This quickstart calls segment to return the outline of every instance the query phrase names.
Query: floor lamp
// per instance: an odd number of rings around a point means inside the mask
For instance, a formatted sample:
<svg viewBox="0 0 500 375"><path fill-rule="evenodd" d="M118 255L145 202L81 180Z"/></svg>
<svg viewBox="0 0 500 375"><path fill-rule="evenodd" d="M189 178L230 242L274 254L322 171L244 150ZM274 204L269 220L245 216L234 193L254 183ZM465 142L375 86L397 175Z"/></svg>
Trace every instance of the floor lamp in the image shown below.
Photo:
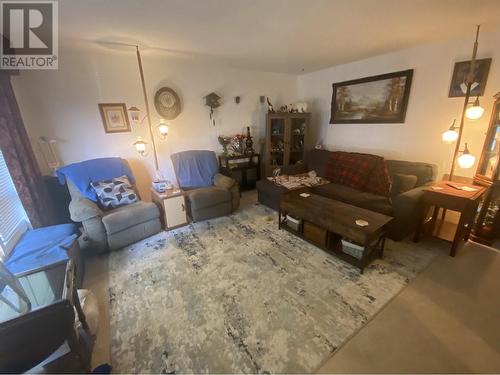
<svg viewBox="0 0 500 375"><path fill-rule="evenodd" d="M142 88L146 110L146 115L141 122L141 123L147 118L149 132L151 140L154 157L155 167L155 181L162 180L161 173L159 169L159 164L157 152L157 148L154 135L146 87L142 62L139 46L136 45L136 53ZM133 144L140 155L145 156L147 143L140 136ZM157 127L159 133L160 139L165 140L168 134L168 125L164 119L160 119L160 123ZM140 110L136 107L131 107L128 109L133 123L139 123L139 116Z"/></svg>
<svg viewBox="0 0 500 375"><path fill-rule="evenodd" d="M456 141L455 151L454 152L450 171L448 179L451 181L453 178L457 161L462 168L471 168L475 162L475 157L471 155L466 142L465 141L464 150L460 150L461 143L464 125L466 117L470 119L477 119L481 117L484 111L484 109L480 106L478 96L472 104L469 102L472 86L477 84L474 80L474 74L475 70L478 45L478 41L480 25L477 25L476 35L472 55L471 62L468 73L463 84L462 89L464 91L465 95L460 121L457 133L454 121L450 129L443 133L443 139L447 144ZM459 153L463 154L459 157Z"/></svg>

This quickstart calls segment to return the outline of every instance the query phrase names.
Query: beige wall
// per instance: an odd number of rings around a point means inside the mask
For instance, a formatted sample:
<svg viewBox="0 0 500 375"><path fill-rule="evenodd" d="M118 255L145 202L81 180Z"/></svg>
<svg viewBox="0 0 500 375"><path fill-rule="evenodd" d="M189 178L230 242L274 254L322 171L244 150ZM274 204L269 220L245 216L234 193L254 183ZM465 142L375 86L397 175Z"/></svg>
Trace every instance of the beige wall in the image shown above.
<svg viewBox="0 0 500 375"><path fill-rule="evenodd" d="M455 118L459 120L464 98L448 98L448 92L455 61L470 60L474 30L472 26L470 38L453 40L443 43L421 46L363 60L303 75L298 78L298 95L311 105L317 138L322 140L328 149L352 150L375 153L391 158L437 163L441 173L447 173L450 167L452 155L455 145L446 145L441 140L441 133L446 130ZM329 125L332 83L407 69L414 69L413 78L405 124L341 124ZM492 96L500 90L500 32L484 33L480 35L478 58L492 57L492 62L485 93L480 102L485 108L485 115L479 120L466 122L463 139L468 142L472 153L479 159L493 103ZM456 175L472 176L475 168L467 170L457 168Z"/></svg>
<svg viewBox="0 0 500 375"><path fill-rule="evenodd" d="M144 110L144 104L134 48L126 50L115 50L96 45L83 44L69 47L61 46L59 71L25 71L11 79L22 113L25 124L43 171L48 172L38 150L37 139L41 136L56 138L59 142L57 148L61 159L64 164L105 156L118 156L126 158L130 162L143 198L149 198L149 188L154 169L153 157L151 153L144 158L138 156L132 144L138 135L149 141L146 122L142 125L133 126L132 133L105 134L97 104L103 102L124 102L129 106L134 105ZM220 150L217 140L218 134L231 135L244 131L250 125L256 142L260 136L264 136L266 106L259 103L259 95L267 95L276 104L290 103L296 99L296 76L234 69L208 61L177 57L145 50L142 54L153 124L157 124L159 117L154 108L153 100L155 92L161 87L168 86L177 91L183 104L182 113L174 120L170 121L170 132L167 141L158 143L161 170L167 178L174 179L170 158L171 153L191 149ZM213 90L223 98L223 104L216 112L216 127L212 126L209 120L209 109L205 106L203 97ZM236 105L233 98L241 95L241 103Z"/></svg>
<svg viewBox="0 0 500 375"><path fill-rule="evenodd" d="M372 152L391 158L437 163L442 174L449 170L454 145L446 145L441 140L441 134L460 114L463 98L447 98L454 62L470 59L473 39L467 38L413 48L298 76L234 69L209 60L198 60L144 50L143 59L150 101L159 87L168 86L177 90L184 105L180 116L171 122L168 141L159 143L161 169L167 178L174 179L170 161L170 153L190 149L204 149L219 150L217 135L241 132L250 124L256 139L264 135L266 106L259 103L259 95L268 95L276 106L299 99L307 101L313 114L313 134L329 148ZM41 136L55 137L59 140L58 149L62 162L66 164L91 158L107 156L120 156L128 159L138 180L140 190L146 199L153 171L153 159L151 154L144 158L138 156L131 144L139 135L148 140L147 125L134 126L131 133L106 135L104 131L97 106L98 102L124 102L144 109L144 106L134 50L115 50L96 45L82 44L69 47L61 47L61 57L58 71L25 71L12 79L27 130L38 153L36 140ZM405 124L377 124L329 125L331 83L411 68L415 69ZM493 57L485 94L480 100L486 110L482 119L466 123L464 138L469 144L472 153L479 157L492 106L492 95L500 90L500 32L480 34L479 58ZM223 97L223 105L216 111L217 127L210 125L208 108L204 105L203 96L213 91ZM457 175L472 176L476 168L464 170L457 168ZM160 119L151 103L154 124ZM237 106L232 98L237 95L241 96L241 103ZM46 171L44 163L39 159L41 166Z"/></svg>

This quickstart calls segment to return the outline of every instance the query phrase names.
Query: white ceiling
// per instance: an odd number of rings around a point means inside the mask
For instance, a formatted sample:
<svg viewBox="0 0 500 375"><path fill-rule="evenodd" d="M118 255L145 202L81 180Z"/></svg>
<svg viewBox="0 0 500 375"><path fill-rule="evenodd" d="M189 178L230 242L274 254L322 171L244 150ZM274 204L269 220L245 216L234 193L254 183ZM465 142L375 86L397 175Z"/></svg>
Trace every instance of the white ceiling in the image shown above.
<svg viewBox="0 0 500 375"><path fill-rule="evenodd" d="M484 31L499 29L500 23L500 0L59 0L60 36L63 42L80 39L96 42L124 40L166 50L170 52L217 59L233 66L274 72L293 73L307 72L429 42L467 35L473 38L476 24L481 23Z"/></svg>

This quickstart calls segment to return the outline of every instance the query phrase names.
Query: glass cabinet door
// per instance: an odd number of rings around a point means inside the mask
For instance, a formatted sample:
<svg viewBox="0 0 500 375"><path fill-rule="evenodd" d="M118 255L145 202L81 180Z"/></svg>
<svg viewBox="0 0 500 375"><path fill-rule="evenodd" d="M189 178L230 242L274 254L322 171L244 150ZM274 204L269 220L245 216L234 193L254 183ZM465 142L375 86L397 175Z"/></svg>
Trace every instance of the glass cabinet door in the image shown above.
<svg viewBox="0 0 500 375"><path fill-rule="evenodd" d="M300 117L290 117L289 156L288 165L292 166L296 164L304 162L305 139L306 125L306 118Z"/></svg>
<svg viewBox="0 0 500 375"><path fill-rule="evenodd" d="M482 160L482 164L479 166L478 173L490 179L493 177L493 174L497 166L497 163L500 152L500 103L496 108L494 115L494 122L487 137L487 148L485 149L485 153Z"/></svg>
<svg viewBox="0 0 500 375"><path fill-rule="evenodd" d="M269 137L271 141L270 144L270 164L276 168L284 166L285 156L285 118L273 118L269 120L271 125L269 129L270 132Z"/></svg>

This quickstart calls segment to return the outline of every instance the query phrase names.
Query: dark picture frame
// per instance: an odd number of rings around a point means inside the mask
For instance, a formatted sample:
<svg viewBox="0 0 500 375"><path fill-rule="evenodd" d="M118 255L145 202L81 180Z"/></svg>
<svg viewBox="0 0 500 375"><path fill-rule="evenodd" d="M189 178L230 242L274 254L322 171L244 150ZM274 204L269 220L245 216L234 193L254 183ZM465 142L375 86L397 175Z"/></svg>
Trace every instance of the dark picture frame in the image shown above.
<svg viewBox="0 0 500 375"><path fill-rule="evenodd" d="M413 69L406 70L335 83L332 84L333 91L332 95L330 124L366 124L389 123L404 123L406 114L413 73Z"/></svg>
<svg viewBox="0 0 500 375"><path fill-rule="evenodd" d="M466 78L470 68L471 60L455 63L449 91L448 97L466 97L460 86ZM474 74L474 81L480 84L471 90L470 96L483 96L491 64L492 58L477 59Z"/></svg>
<svg viewBox="0 0 500 375"><path fill-rule="evenodd" d="M130 132L131 129L129 121L127 108L125 103L99 103L98 105L99 109L105 132L109 134L116 133L126 132Z"/></svg>

